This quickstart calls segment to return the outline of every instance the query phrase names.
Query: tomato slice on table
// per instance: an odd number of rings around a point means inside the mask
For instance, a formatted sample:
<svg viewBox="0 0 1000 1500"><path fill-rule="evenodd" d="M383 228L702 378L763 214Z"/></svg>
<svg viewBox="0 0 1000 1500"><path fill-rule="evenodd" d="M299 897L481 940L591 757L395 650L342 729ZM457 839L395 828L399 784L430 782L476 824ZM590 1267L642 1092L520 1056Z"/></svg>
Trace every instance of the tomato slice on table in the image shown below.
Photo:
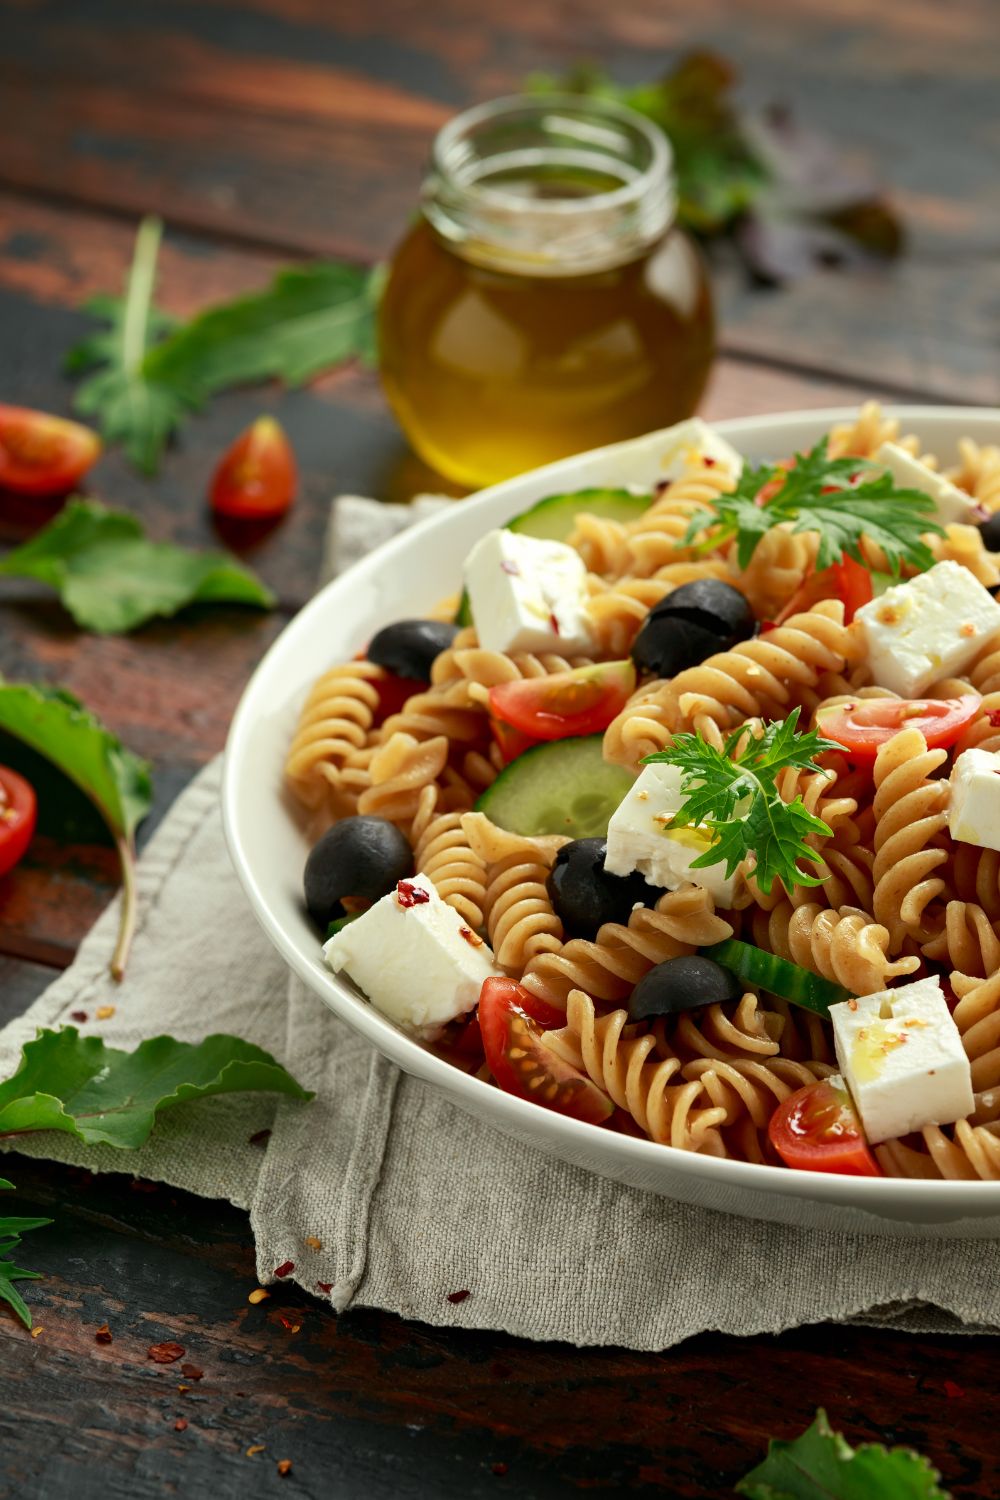
<svg viewBox="0 0 1000 1500"><path fill-rule="evenodd" d="M792 615L806 610L819 601L830 598L839 599L844 605L846 623L851 623L857 610L874 598L871 573L855 559L845 554L838 562L825 569L808 574L775 621L779 625Z"/></svg>
<svg viewBox="0 0 1000 1500"><path fill-rule="evenodd" d="M823 1080L798 1090L783 1101L770 1120L768 1133L771 1144L787 1166L803 1170L854 1176L882 1176L881 1172L867 1142L847 1089Z"/></svg>
<svg viewBox="0 0 1000 1500"><path fill-rule="evenodd" d="M241 520L264 520L276 518L286 512L294 499L297 483L297 470L293 451L284 430L273 417L262 416L240 435L225 453L216 470L211 484L211 505L218 515Z"/></svg>
<svg viewBox="0 0 1000 1500"><path fill-rule="evenodd" d="M914 700L883 698L861 699L819 710L817 714L817 727L824 736L841 744L856 761L874 761L880 747L901 729L913 727L921 731L929 748L947 748L956 742L964 729L977 715L982 701L977 694L971 693L958 698L937 700Z"/></svg>
<svg viewBox="0 0 1000 1500"><path fill-rule="evenodd" d="M0 405L0 487L25 495L44 497L58 496L67 493L93 465L101 451L101 441L97 434L79 423L23 407Z"/></svg>
<svg viewBox="0 0 1000 1500"><path fill-rule="evenodd" d="M636 674L632 661L618 661L588 666L548 676L521 679L496 685L489 691L489 708L494 718L537 740L552 740L589 735L604 730L622 709L635 688Z"/></svg>
<svg viewBox="0 0 1000 1500"><path fill-rule="evenodd" d="M604 1124L615 1111L611 1100L586 1076L556 1056L540 1042L543 1031L565 1023L565 1016L509 979L493 978L484 981L479 1002L479 1020L487 1063L498 1085L506 1091L572 1118L596 1124Z"/></svg>
<svg viewBox="0 0 1000 1500"><path fill-rule="evenodd" d="M35 829L37 813L37 799L33 788L22 776L8 768L0 766L0 876L7 874L21 859L27 850Z"/></svg>

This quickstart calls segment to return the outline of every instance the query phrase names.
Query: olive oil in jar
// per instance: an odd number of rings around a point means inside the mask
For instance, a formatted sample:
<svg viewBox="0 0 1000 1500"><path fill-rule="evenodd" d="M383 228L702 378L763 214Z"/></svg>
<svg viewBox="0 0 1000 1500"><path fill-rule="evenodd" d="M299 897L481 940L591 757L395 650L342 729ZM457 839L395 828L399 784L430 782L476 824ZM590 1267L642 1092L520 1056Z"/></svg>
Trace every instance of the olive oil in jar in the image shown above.
<svg viewBox="0 0 1000 1500"><path fill-rule="evenodd" d="M453 121L438 137L419 219L394 257L380 312L380 364L387 394L414 448L438 471L468 486L487 484L557 458L669 424L692 413L706 383L715 344L710 288L697 250L672 224L674 199L668 143L653 127L628 111L586 98L517 99L486 105Z"/></svg>

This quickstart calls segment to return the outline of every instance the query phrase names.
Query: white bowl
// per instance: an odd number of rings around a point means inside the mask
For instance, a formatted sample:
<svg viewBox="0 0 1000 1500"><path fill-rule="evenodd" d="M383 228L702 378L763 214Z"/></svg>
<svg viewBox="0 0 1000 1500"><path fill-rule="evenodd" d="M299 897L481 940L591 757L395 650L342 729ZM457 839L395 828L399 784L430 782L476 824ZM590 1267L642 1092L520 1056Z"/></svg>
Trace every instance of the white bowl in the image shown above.
<svg viewBox="0 0 1000 1500"><path fill-rule="evenodd" d="M498 484L399 535L321 590L274 642L246 688L234 718L226 748L223 799L225 829L233 863L259 921L289 965L330 1009L404 1070L445 1093L454 1103L512 1137L602 1175L662 1195L721 1211L817 1228L932 1236L988 1237L1000 1233L1000 1183L854 1179L697 1156L560 1117L465 1075L406 1036L323 966L318 937L301 908L301 875L308 845L282 791L282 767L301 703L312 680L331 665L350 658L377 628L397 618L416 615L458 587L463 559L477 538L548 494L591 486L653 483L659 476L662 435L657 433L573 457ZM852 419L853 410L823 410L718 423L719 431L751 459L775 458L810 445L835 422ZM945 462L953 462L961 435L983 442L1000 442L1000 410L904 406L892 412Z"/></svg>

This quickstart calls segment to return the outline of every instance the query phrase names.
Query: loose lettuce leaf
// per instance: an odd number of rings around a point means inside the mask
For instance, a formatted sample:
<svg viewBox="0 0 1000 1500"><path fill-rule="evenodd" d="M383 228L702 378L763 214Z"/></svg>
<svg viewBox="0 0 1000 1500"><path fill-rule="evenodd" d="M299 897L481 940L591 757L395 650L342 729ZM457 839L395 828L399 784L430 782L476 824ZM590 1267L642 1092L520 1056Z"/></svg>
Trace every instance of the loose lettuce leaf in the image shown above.
<svg viewBox="0 0 1000 1500"><path fill-rule="evenodd" d="M42 1130L58 1130L87 1143L135 1149L147 1140L159 1111L180 1103L212 1095L248 1091L276 1092L305 1101L312 1098L268 1052L232 1036L217 1033L194 1045L163 1036L147 1040L131 1053L109 1047L98 1037L81 1037L73 1026L55 1030L42 1030L24 1047L17 1073L0 1087L0 1135Z"/></svg>
<svg viewBox="0 0 1000 1500"><path fill-rule="evenodd" d="M23 1324L30 1329L33 1323L29 1309L13 1284L16 1280L39 1279L41 1274L15 1266L9 1256L17 1249L22 1234L51 1223L49 1218L11 1217L0 1216L0 1301L6 1301ZM13 1184L0 1177L0 1190L13 1190Z"/></svg>
<svg viewBox="0 0 1000 1500"><path fill-rule="evenodd" d="M274 607L274 597L251 571L226 554L192 552L170 544L149 542L136 518L93 502L71 500L58 516L27 543L6 556L0 564L0 575L33 578L58 590L64 605L80 628L103 634L127 632L157 616L169 617L192 603L232 603L262 608Z"/></svg>
<svg viewBox="0 0 1000 1500"><path fill-rule="evenodd" d="M927 1460L912 1450L899 1447L888 1449L879 1444L863 1444L853 1450L841 1435L832 1431L824 1410L819 1410L813 1424L794 1441L771 1440L766 1459L737 1484L736 1492L753 1500L949 1500L948 1494L938 1486L940 1477Z"/></svg>

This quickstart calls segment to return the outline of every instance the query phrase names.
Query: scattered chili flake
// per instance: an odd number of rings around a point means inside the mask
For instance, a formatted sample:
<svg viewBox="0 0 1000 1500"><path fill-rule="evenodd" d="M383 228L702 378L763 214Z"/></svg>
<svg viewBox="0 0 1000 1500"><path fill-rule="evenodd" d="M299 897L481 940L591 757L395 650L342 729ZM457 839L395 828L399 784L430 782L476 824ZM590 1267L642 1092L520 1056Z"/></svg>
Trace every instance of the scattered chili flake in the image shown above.
<svg viewBox="0 0 1000 1500"><path fill-rule="evenodd" d="M249 1294L248 1300L252 1305L256 1305L269 1298L271 1294L264 1288L258 1287Z"/></svg>
<svg viewBox="0 0 1000 1500"><path fill-rule="evenodd" d="M100 1021L109 1019L116 1014L116 1005L104 1005L97 1008L95 1015L96 1019Z"/></svg>
<svg viewBox="0 0 1000 1500"><path fill-rule="evenodd" d="M189 1424L186 1418L181 1417L177 1419L174 1425L174 1430L178 1432L182 1432L186 1430Z"/></svg>
<svg viewBox="0 0 1000 1500"><path fill-rule="evenodd" d="M500 561L500 568L507 574L513 576L520 576L520 569L516 563L506 559Z"/></svg>
<svg viewBox="0 0 1000 1500"><path fill-rule="evenodd" d="M247 1448L246 1453L246 1457L254 1457L262 1452L266 1451L266 1445L262 1444L254 1444Z"/></svg>
<svg viewBox="0 0 1000 1500"><path fill-rule="evenodd" d="M204 1373L201 1368L191 1363L185 1363L181 1365L181 1374L189 1380L200 1381L203 1377Z"/></svg>
<svg viewBox="0 0 1000 1500"><path fill-rule="evenodd" d="M492 1465L492 1472L499 1477L505 1476L508 1472L508 1464L502 1461L498 1461Z"/></svg>
<svg viewBox="0 0 1000 1500"><path fill-rule="evenodd" d="M264 1146L271 1137L272 1131L269 1127L258 1131L251 1135L248 1139L249 1144Z"/></svg>
<svg viewBox="0 0 1000 1500"><path fill-rule="evenodd" d="M289 1260L274 1269L274 1274L277 1278L282 1279L286 1278L295 1268L295 1263Z"/></svg>
<svg viewBox="0 0 1000 1500"><path fill-rule="evenodd" d="M986 710L986 716L992 727L1000 727L1000 709Z"/></svg>
<svg viewBox="0 0 1000 1500"><path fill-rule="evenodd" d="M284 1459L277 1462L277 1471L280 1476L285 1477L291 1473L292 1469L292 1461L288 1459Z"/></svg>
<svg viewBox="0 0 1000 1500"><path fill-rule="evenodd" d="M283 1327L293 1333L298 1333L301 1329L301 1322L295 1321L294 1315L282 1310L279 1314L279 1319Z"/></svg>
<svg viewBox="0 0 1000 1500"><path fill-rule="evenodd" d="M105 1344L110 1344L113 1340L113 1336L106 1322L95 1332L95 1339L98 1343Z"/></svg>
<svg viewBox="0 0 1000 1500"><path fill-rule="evenodd" d="M460 935L470 946L477 947L483 945L483 939L468 927L463 925L460 929Z"/></svg>
<svg viewBox="0 0 1000 1500"><path fill-rule="evenodd" d="M86 1023L88 1019L88 1012L84 1010L75 1010L70 1012L70 1019L78 1023Z"/></svg>
<svg viewBox="0 0 1000 1500"><path fill-rule="evenodd" d="M558 620L554 612L549 612L549 624L554 634L558 637L560 634L560 629Z"/></svg>
<svg viewBox="0 0 1000 1500"><path fill-rule="evenodd" d="M150 1346L148 1350L148 1358L158 1363L167 1364L172 1363L183 1357L186 1351L179 1343L172 1341L166 1341L161 1343Z"/></svg>
<svg viewBox="0 0 1000 1500"><path fill-rule="evenodd" d="M44 1327L41 1325L36 1325L30 1330L30 1334L33 1339L37 1339L44 1331Z"/></svg>
<svg viewBox="0 0 1000 1500"><path fill-rule="evenodd" d="M304 1237L303 1243L309 1248L318 1251L323 1250L322 1241L316 1236L310 1235Z"/></svg>
<svg viewBox="0 0 1000 1500"><path fill-rule="evenodd" d="M945 1380L943 1387L946 1397L951 1398L963 1398L965 1395L965 1389L951 1380Z"/></svg>
<svg viewBox="0 0 1000 1500"><path fill-rule="evenodd" d="M468 1289L463 1289L447 1294L447 1300L453 1304L459 1304L465 1301L471 1294Z"/></svg>
<svg viewBox="0 0 1000 1500"><path fill-rule="evenodd" d="M857 998L849 998L848 1003L849 1009L855 1013L859 1007Z"/></svg>
<svg viewBox="0 0 1000 1500"><path fill-rule="evenodd" d="M407 909L419 904L427 903L430 899L429 892L412 884L411 882L403 880L397 883L397 901L400 907Z"/></svg>
<svg viewBox="0 0 1000 1500"><path fill-rule="evenodd" d="M325 1294L329 1294L332 1290L333 1284L320 1281L315 1283L317 1289Z"/></svg>
<svg viewBox="0 0 1000 1500"><path fill-rule="evenodd" d="M965 638L970 638L975 636L977 632L976 627L972 622L964 622L959 629L960 635Z"/></svg>
<svg viewBox="0 0 1000 1500"><path fill-rule="evenodd" d="M179 1384L177 1387L178 1394L182 1395L187 1393L190 1389L189 1385L183 1384Z"/></svg>
<svg viewBox="0 0 1000 1500"><path fill-rule="evenodd" d="M705 454L701 454L703 466L710 468L716 466L717 460L709 455Z"/></svg>

